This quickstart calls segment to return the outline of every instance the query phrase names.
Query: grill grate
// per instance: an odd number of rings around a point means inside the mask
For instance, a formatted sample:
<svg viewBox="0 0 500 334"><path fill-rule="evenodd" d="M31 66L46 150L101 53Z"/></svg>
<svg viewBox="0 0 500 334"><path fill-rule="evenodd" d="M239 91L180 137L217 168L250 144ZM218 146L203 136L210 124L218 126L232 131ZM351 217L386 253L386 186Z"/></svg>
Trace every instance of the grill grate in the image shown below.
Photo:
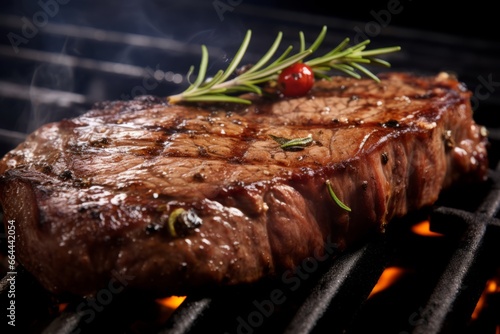
<svg viewBox="0 0 500 334"><path fill-rule="evenodd" d="M471 315L487 280L500 268L499 260L487 255L498 253L500 224L497 217L500 206L500 169L495 167L500 159L500 124L493 111L500 106L500 99L495 85L500 67L495 56L500 50L498 45L485 41L460 38L417 30L389 27L373 40L382 45L402 45L403 52L389 56L394 69L433 73L443 70L454 71L474 93L475 118L481 124L487 124L491 142L491 169L488 183L477 187L444 193L435 207L420 211L390 224L386 232L331 260L303 262L299 269L302 276L262 282L254 286L215 290L205 295L192 295L171 315L156 302L140 295L118 294L109 299L64 299L65 309L61 310L61 301L50 295L21 267L17 267L16 294L18 327L26 332L45 333L93 333L109 327L109 332L132 333L320 333L358 333L375 332L398 333L489 333L500 328L499 316L487 316L471 322ZM131 98L138 94L168 95L187 83L183 75L191 64L199 63L199 43L208 43L215 69L224 65L226 50L235 51L245 30L250 27L255 32L252 47L256 54L248 54L250 63L258 52L267 49L278 30L286 31L284 44L293 43L298 31L303 30L307 36L315 36L321 25L327 24L332 32L325 44L332 46L345 36L354 37L354 27L362 27L363 23L316 15L306 15L277 9L265 10L246 1L227 14L223 21L209 22L210 31L205 30L205 14L213 9L211 2L200 3L192 0L173 5L165 15L165 21L177 25L176 33L166 34L160 24L139 34L130 25L130 17L123 18L118 28L105 21L83 23L76 19L81 11L80 5L71 3L48 23L25 45L20 45L17 53L5 40L0 48L0 156L22 141L27 134L43 123L81 114L97 101ZM374 295L369 294L387 267L403 268L405 273L395 286ZM5 35L11 32L22 34L22 17L15 9L0 15L0 32ZM411 232L412 227L429 216L432 230L442 233L439 238L425 238ZM0 301L4 310L9 286L6 275L0 282ZM1 249L6 250L6 238L0 238ZM492 312L500 313L498 301Z"/></svg>

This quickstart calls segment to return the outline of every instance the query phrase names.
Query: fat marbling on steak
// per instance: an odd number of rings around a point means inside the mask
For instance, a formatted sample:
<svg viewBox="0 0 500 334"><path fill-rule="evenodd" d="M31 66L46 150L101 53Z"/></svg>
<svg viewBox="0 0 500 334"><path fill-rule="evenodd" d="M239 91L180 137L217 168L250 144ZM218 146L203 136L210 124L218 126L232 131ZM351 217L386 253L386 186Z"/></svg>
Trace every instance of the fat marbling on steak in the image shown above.
<svg viewBox="0 0 500 334"><path fill-rule="evenodd" d="M308 96L297 98L266 99L256 97L253 105L169 105L164 99L145 97L136 100L101 103L82 116L42 126L0 161L0 199L5 221L14 220L16 228L16 253L18 261L48 289L56 293L90 294L105 286L116 273L132 278L126 287L161 294L185 294L193 289L252 282L297 266L307 257L322 254L327 238L341 249L377 231L393 218L434 203L443 188L462 180L483 181L487 171L486 137L473 120L469 92L454 78L445 74L429 77L400 73L381 74L381 82L340 77L318 82ZM272 136L291 139L312 136L312 143L302 149L282 149ZM339 207L330 196L326 185L327 179L340 200L351 208L350 212Z"/></svg>

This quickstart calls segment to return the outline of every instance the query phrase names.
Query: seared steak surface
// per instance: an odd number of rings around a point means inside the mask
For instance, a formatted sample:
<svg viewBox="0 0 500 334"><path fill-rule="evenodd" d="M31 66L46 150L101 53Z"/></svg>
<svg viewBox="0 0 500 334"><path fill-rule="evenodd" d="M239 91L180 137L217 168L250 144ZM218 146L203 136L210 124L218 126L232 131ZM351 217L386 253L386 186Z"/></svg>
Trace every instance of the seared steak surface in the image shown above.
<svg viewBox="0 0 500 334"><path fill-rule="evenodd" d="M310 95L302 98L268 100L257 97L251 106L233 105L168 105L163 99L148 97L127 102L121 101L99 104L82 116L43 126L0 161L0 201L6 221L14 219L17 233L16 252L18 261L48 289L56 293L91 294L105 286L118 274L130 278L127 287L146 290L158 295L187 293L193 289L219 285L252 282L297 266L304 258L323 254L326 240L337 245L340 250L371 233L379 231L392 218L434 203L442 189L459 180L484 180L487 171L486 139L480 127L474 123L467 90L453 78L443 74L433 77L419 77L408 74L393 73L381 75L382 83L339 77L317 83ZM312 136L311 145L290 150L281 148L272 136L290 139ZM350 212L342 209L330 197L326 184L327 179L340 200L351 208Z"/></svg>

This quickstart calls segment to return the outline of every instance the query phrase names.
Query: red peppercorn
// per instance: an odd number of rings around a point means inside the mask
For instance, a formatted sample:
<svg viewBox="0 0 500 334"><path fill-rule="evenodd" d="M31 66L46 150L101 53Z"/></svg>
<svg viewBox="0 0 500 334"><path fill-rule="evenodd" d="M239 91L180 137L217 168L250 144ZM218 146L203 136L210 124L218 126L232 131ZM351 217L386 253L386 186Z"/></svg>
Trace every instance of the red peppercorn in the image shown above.
<svg viewBox="0 0 500 334"><path fill-rule="evenodd" d="M278 81L278 86L283 95L287 97L293 97L304 96L310 91L313 86L314 82L314 74L310 66L303 63L296 63L286 68L279 74Z"/></svg>

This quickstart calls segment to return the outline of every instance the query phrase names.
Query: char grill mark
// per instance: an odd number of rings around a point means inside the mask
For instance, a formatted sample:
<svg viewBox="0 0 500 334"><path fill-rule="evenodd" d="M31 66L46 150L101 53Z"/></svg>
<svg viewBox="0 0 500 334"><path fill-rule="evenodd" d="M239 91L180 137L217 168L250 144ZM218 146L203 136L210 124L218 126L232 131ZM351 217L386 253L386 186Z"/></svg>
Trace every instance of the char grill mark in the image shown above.
<svg viewBox="0 0 500 334"><path fill-rule="evenodd" d="M483 180L487 171L486 139L473 121L468 92L449 76L423 77L395 73L383 75L381 85L372 81L341 78L318 82L309 97L271 101L255 100L252 106L219 105L211 107L167 104L155 98L100 104L81 117L43 126L0 161L0 201L7 219L15 219L20 242L18 259L49 290L59 293L89 294L107 283L113 270L134 277L128 288L150 291L156 295L181 294L215 285L249 283L294 267L307 257L323 253L326 240L342 249L376 231L380 231L389 220L433 203L443 188L461 180ZM175 237L169 231L169 217L179 208L196 215L202 221ZM304 138L312 135L312 144L299 151L285 151L271 137ZM324 183L330 181L338 197L353 210L349 213L338 207L329 197Z"/></svg>

